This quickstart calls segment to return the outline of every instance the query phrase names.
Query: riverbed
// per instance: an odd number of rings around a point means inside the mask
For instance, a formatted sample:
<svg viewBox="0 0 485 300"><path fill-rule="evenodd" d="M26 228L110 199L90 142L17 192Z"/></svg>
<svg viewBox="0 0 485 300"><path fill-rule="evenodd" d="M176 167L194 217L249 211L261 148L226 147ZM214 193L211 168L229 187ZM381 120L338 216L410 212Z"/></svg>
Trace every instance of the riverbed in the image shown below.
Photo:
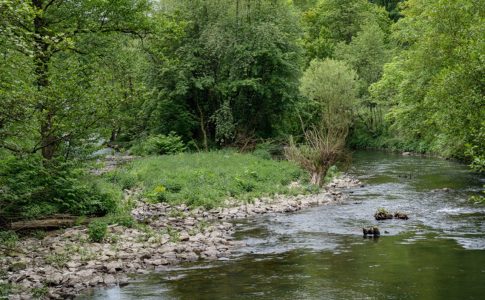
<svg viewBox="0 0 485 300"><path fill-rule="evenodd" d="M280 214L235 221L235 238L246 245L237 250L233 257L215 262L188 263L147 275L133 277L128 286L97 290L80 299L361 299L482 299L485 294L485 207L471 203L467 198L480 190L485 180L470 172L464 165L451 161L378 152L359 152L354 154L350 173L362 181L364 186L347 190L349 197L341 203L311 208L289 214ZM374 221L373 212L382 207L392 212L401 211L409 214L409 220ZM382 234L378 239L362 238L362 226L378 225Z"/></svg>

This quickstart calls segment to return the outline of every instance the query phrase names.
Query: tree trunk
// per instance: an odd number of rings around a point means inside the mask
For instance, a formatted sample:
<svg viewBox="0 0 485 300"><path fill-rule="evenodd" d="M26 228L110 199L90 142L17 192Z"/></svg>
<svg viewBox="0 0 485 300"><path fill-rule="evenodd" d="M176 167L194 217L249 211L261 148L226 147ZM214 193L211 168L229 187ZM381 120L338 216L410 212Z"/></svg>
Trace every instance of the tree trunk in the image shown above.
<svg viewBox="0 0 485 300"><path fill-rule="evenodd" d="M312 172L311 184L321 186L322 184L322 173L320 172Z"/></svg>
<svg viewBox="0 0 485 300"><path fill-rule="evenodd" d="M205 151L208 151L208 140L207 133L205 127L205 121L203 112L199 104L199 102L196 98L196 102L197 108L199 112L200 127L203 138L203 143Z"/></svg>
<svg viewBox="0 0 485 300"><path fill-rule="evenodd" d="M34 19L34 60L37 91L41 94L45 89L49 87L49 79L48 77L50 56L49 52L49 46L47 42L47 37L46 22L43 13L43 0L32 0L32 4L36 11L36 15ZM38 109L43 117L40 126L40 131L41 139L40 144L42 156L46 160L50 160L54 157L59 141L53 133L54 111L49 103L49 100L44 96L39 100Z"/></svg>

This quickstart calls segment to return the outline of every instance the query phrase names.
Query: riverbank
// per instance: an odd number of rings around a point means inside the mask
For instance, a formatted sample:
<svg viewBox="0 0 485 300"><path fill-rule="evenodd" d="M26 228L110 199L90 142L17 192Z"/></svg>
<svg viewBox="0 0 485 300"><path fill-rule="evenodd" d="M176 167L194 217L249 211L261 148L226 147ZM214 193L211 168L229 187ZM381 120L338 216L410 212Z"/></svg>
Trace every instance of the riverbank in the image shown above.
<svg viewBox="0 0 485 300"><path fill-rule="evenodd" d="M168 265L205 259L222 259L230 257L232 250L241 245L232 239L234 229L230 220L274 213L291 213L312 206L340 202L346 197L341 189L361 185L358 180L347 177L341 177L332 181L321 193L310 195L288 196L276 196L272 198L260 198L246 204L236 201L227 201L223 207L213 209L191 208L185 205L171 205L164 203L151 204L139 200L132 212L132 216L141 224L130 229L116 224L109 226L107 237L103 243L89 243L86 227L80 226L54 232L40 239L31 237L20 241L15 249L3 252L0 261L0 269L5 279L0 284L9 289L9 299L51 298L56 299L74 298L78 294L90 288L98 286L123 285L129 281L128 275L148 273ZM138 190L131 190L125 197L137 198Z"/></svg>

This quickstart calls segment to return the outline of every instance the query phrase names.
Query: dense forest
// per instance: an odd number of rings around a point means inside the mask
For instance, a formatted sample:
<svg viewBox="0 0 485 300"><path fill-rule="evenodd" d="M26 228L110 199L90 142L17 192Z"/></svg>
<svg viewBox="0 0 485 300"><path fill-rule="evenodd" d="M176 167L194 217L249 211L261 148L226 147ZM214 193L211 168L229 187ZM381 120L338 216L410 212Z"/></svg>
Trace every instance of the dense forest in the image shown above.
<svg viewBox="0 0 485 300"><path fill-rule="evenodd" d="M106 147L139 156L207 151L228 148L250 151L279 151L311 172L311 183L320 184L328 169L346 156L346 149L373 148L426 153L463 160L476 172L485 171L485 41L485 3L474 0L394 0L378 1L356 0L96 0L74 1L50 0L0 0L0 226L14 220L59 213L79 215L103 215L117 209L117 193L102 179L88 172L96 162L93 152Z"/></svg>

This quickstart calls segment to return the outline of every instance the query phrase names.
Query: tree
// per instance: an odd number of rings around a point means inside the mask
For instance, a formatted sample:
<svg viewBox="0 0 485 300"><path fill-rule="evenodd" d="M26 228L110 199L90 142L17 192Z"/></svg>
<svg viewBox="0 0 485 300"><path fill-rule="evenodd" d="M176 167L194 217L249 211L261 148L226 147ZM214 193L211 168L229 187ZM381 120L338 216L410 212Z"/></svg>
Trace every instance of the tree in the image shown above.
<svg viewBox="0 0 485 300"><path fill-rule="evenodd" d="M389 16L393 21L397 21L398 19L402 17L402 14L400 13L399 4L405 1L403 0L370 0L370 2L377 4L384 7L389 12Z"/></svg>
<svg viewBox="0 0 485 300"><path fill-rule="evenodd" d="M352 39L361 29L362 25L371 23L376 24L385 32L388 30L389 23L389 19L384 9L365 0L322 0L314 7L306 11L303 15L302 20L304 25L305 31L303 42L309 60L316 58L320 58L333 57L335 46L340 42L350 43Z"/></svg>
<svg viewBox="0 0 485 300"><path fill-rule="evenodd" d="M404 4L403 17L393 27L393 37L402 49L384 69L383 78L371 87L372 97L391 108L387 117L391 124L392 133L408 145L419 142L421 146L411 150L436 152L446 156L463 157L466 150L465 144L476 145L475 136L479 136L484 127L480 124L485 117L484 100L484 44L481 36L485 29L483 19L483 4L470 0L463 1L439 0L428 1L420 0L409 0Z"/></svg>
<svg viewBox="0 0 485 300"><path fill-rule="evenodd" d="M310 129L305 130L305 144L299 147L290 139L290 145L286 150L286 157L299 163L312 174L312 184L321 185L324 176L329 168L345 155L345 143L349 128L353 120L353 110L355 105L358 89L356 72L351 69L343 62L330 59L323 60L313 60L308 69L304 72L301 82L300 90L303 95L308 98L318 115L318 123L313 125Z"/></svg>
<svg viewBox="0 0 485 300"><path fill-rule="evenodd" d="M22 72L21 67L31 71L17 79L24 87L24 96L29 104L24 109L24 116L29 116L27 133L19 132L9 132L9 141L3 143L4 147L10 148L20 136L28 136L30 142L27 149L15 149L24 152L40 152L45 160L50 160L57 156L59 150L75 140L85 136L90 128L102 117L105 106L102 90L98 84L96 71L107 45L114 41L112 36L127 33L139 34L144 27L148 2L144 0L98 1L57 1L34 0L27 4L21 1L7 1L7 7L13 7L13 11L21 9L30 13L22 14L7 14L10 31L18 41L15 55L10 49L8 53L17 59L30 59L31 63L20 66L12 66L11 72ZM34 75L32 88L26 88ZM37 126L38 130L34 134L31 126ZM25 118L20 118L18 123L26 122Z"/></svg>
<svg viewBox="0 0 485 300"><path fill-rule="evenodd" d="M297 14L292 5L285 1L253 1L247 0L229 1L204 0L206 1L177 1L166 10L161 10L160 22L167 25L162 29L165 34L152 41L151 50L154 54L151 84L157 92L156 97L148 103L152 132L166 134L173 130L188 140L194 139L200 141L203 147L207 149L211 143L226 145L234 141L236 136L249 137L268 137L273 135L282 115L288 108L290 103L297 95L297 83L301 58L301 49L298 44L299 31Z"/></svg>
<svg viewBox="0 0 485 300"><path fill-rule="evenodd" d="M369 96L368 88L372 84L376 82L381 78L384 64L390 60L391 48L388 42L388 36L375 22L362 24L362 29L353 37L350 43L341 42L336 45L335 52L335 57L344 61L356 71L359 77L359 106L356 110L359 117L359 126L374 137L382 133L384 126L381 107Z"/></svg>

